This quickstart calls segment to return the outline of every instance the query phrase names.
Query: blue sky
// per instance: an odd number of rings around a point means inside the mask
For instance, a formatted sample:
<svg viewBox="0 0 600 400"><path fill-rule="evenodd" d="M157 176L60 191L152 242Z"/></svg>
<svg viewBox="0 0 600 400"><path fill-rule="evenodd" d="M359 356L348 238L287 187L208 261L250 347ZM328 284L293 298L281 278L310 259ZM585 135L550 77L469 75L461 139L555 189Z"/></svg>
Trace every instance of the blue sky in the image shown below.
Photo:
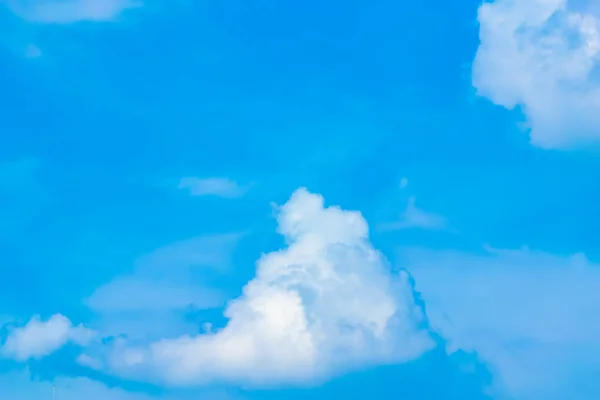
<svg viewBox="0 0 600 400"><path fill-rule="evenodd" d="M54 384L59 399L174 400L264 400L320 398L582 400L600 397L600 343L600 249L598 242L600 187L600 10L592 1L521 0L403 3L386 0L353 2L200 0L0 0L0 388L4 399L51 399Z"/></svg>

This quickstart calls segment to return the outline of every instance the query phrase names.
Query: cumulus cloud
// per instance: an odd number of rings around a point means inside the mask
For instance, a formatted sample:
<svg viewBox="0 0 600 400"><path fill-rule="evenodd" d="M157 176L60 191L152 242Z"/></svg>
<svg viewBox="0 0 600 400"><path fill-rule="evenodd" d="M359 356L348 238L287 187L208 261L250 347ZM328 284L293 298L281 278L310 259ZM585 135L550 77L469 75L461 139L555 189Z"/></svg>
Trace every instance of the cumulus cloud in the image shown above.
<svg viewBox="0 0 600 400"><path fill-rule="evenodd" d="M410 197L406 208L403 212L399 221L382 224L381 228L385 230L396 230L416 228L425 229L443 229L447 227L447 222L445 218L437 214L420 209L416 205L415 197Z"/></svg>
<svg viewBox="0 0 600 400"><path fill-rule="evenodd" d="M236 182L228 178L207 178L203 179L195 177L187 177L181 179L178 186L179 189L185 189L189 191L190 195L195 196L214 196L226 198L237 198L243 196L251 188L248 186L241 186Z"/></svg>
<svg viewBox="0 0 600 400"><path fill-rule="evenodd" d="M479 94L508 109L521 107L527 119L533 144L545 148L562 148L585 143L600 139L600 13L592 1L544 0L497 0L481 4L478 16L480 27L480 45L473 64L473 84Z"/></svg>
<svg viewBox="0 0 600 400"><path fill-rule="evenodd" d="M596 381L600 368L597 361L600 357L600 290L600 265L590 262L581 253L566 258L529 250L505 250L489 249L481 255L419 249L405 249L401 252L403 262L415 278L417 291L421 292L426 303L430 322L448 341L452 348L474 349L497 371L499 383L507 389L512 398L539 400L573 398L599 398L600 387Z"/></svg>
<svg viewBox="0 0 600 400"><path fill-rule="evenodd" d="M109 21L117 19L125 10L141 6L141 0L7 0L6 3L11 10L17 15L25 20L35 23L56 24L67 24L84 21Z"/></svg>
<svg viewBox="0 0 600 400"><path fill-rule="evenodd" d="M345 211L337 207L325 207L323 198L304 189L298 189L287 203L278 209L278 232L285 237L287 248L264 255L257 263L256 276L244 287L242 296L230 302L225 311L228 322L224 328L198 335L156 342L145 348L118 348L111 360L112 368L122 374L151 373L170 384L189 385L218 381L233 381L256 385L307 382L324 378L346 370L373 365L406 361L417 357L435 345L426 326L423 311L415 302L412 287L406 274L391 274L384 257L369 243L367 223L358 212Z"/></svg>
<svg viewBox="0 0 600 400"><path fill-rule="evenodd" d="M41 358L54 352L70 342L80 345L85 345L90 341L94 334L94 332L80 325L74 326L70 320L62 315L57 314L45 321L41 320L38 316L33 317L25 326L12 329L9 334L4 343L0 349L0 354L5 357L14 359L18 361L24 361Z"/></svg>

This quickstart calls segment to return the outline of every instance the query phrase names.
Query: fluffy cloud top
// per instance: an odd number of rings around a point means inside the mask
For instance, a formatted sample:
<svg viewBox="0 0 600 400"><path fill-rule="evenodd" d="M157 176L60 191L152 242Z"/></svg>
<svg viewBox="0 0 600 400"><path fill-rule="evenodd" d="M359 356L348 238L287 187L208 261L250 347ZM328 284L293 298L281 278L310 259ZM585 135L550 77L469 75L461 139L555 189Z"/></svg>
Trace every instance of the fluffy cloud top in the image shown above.
<svg viewBox="0 0 600 400"><path fill-rule="evenodd" d="M600 22L598 9L594 10L592 1L575 2L564 0L497 0L490 3L486 2L479 8L480 38L481 42L473 66L473 84L481 95L487 97L497 104L511 109L521 106L531 129L531 140L533 144L546 148L563 148L600 139Z"/></svg>
<svg viewBox="0 0 600 400"><path fill-rule="evenodd" d="M177 385L198 384L210 381L233 381L259 385L274 383L298 383L326 377L344 370L365 366L413 359L434 346L434 342L425 326L423 311L415 304L412 288L405 274L392 275L383 257L369 242L367 224L359 212L345 211L337 207L324 207L323 198L300 188L278 212L278 231L284 236L288 246L282 250L264 255L258 262L256 275L243 290L243 295L229 304L225 312L228 322L224 329L203 334L156 342L148 348L120 349L111 366L124 374L150 370L168 383Z"/></svg>
<svg viewBox="0 0 600 400"><path fill-rule="evenodd" d="M88 343L94 333L81 325L74 326L69 319L59 314L56 314L46 321L42 321L39 317L33 317L25 326L13 329L0 349L0 354L8 358L14 359L18 361L26 361L30 359L40 358L48 355L59 349L69 342L84 345Z"/></svg>
<svg viewBox="0 0 600 400"><path fill-rule="evenodd" d="M42 23L66 24L84 21L109 21L118 18L125 10L141 6L141 1L137 0L8 0L7 4L12 11L22 18L30 22Z"/></svg>

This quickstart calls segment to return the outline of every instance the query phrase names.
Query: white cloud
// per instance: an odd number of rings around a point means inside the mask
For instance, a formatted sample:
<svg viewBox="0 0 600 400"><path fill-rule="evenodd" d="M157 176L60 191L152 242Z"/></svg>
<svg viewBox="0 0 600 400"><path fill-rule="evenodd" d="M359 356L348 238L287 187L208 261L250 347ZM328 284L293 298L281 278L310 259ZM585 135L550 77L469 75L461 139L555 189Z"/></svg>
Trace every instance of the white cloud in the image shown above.
<svg viewBox="0 0 600 400"><path fill-rule="evenodd" d="M473 66L473 85L477 88L479 95L487 97L497 104L511 109L521 105L531 130L531 140L533 144L546 148L563 148L600 139L600 22L598 9L594 10L592 1L544 0L497 0L492 2L484 2L479 9L480 37L481 42Z"/></svg>
<svg viewBox="0 0 600 400"><path fill-rule="evenodd" d="M0 349L0 354L5 357L14 359L18 361L41 358L50 354L59 349L69 342L81 345L87 344L94 335L92 331L80 325L74 326L69 319L57 313L45 322L35 315L25 326L12 329L5 342Z"/></svg>
<svg viewBox="0 0 600 400"><path fill-rule="evenodd" d="M248 186L241 186L236 182L227 178L209 178L203 179L195 177L187 177L181 179L178 186L179 189L187 189L192 196L214 196L226 198L237 198L243 196L251 188Z"/></svg>
<svg viewBox="0 0 600 400"><path fill-rule="evenodd" d="M300 188L278 212L278 232L284 236L288 247L265 255L258 261L256 276L244 288L243 295L229 304L225 312L228 322L222 330L155 342L147 348L124 348L118 345L110 361L115 371L122 374L152 373L168 383L176 385L192 385L215 381L233 381L256 385L301 382L324 378L343 371L373 365L414 359L435 345L428 331L422 325L424 316L420 307L415 304L412 288L406 274L392 275L382 255L368 241L368 227L360 213L324 206L322 197Z"/></svg>
<svg viewBox="0 0 600 400"><path fill-rule="evenodd" d="M490 249L483 255L411 249L401 252L403 263L414 276L417 290L422 293L433 328L438 328L453 348L474 349L496 370L501 382L515 398L539 400L598 398L600 394L600 385L595 382L600 370L600 317L600 265L589 262L580 254L569 257L563 257L527 250L514 251Z"/></svg>
<svg viewBox="0 0 600 400"><path fill-rule="evenodd" d="M36 23L67 24L84 21L109 21L117 19L125 10L141 6L141 0L7 0L6 3L11 10L17 15L27 21Z"/></svg>
<svg viewBox="0 0 600 400"><path fill-rule="evenodd" d="M414 197L410 197L406 208L402 214L400 220L398 221L383 224L379 227L384 230L396 230L417 228L422 229L433 229L431 230L443 229L447 227L447 222L445 218L437 214L420 209L416 206Z"/></svg>

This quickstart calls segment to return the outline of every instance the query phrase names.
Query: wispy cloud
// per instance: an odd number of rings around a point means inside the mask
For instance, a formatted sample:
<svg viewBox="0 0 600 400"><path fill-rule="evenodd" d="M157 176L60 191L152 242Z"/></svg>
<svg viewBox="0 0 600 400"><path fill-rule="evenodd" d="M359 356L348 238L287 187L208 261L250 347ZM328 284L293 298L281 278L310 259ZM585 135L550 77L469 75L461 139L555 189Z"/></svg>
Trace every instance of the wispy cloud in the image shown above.
<svg viewBox="0 0 600 400"><path fill-rule="evenodd" d="M45 322L38 317L33 317L25 326L13 328L0 349L0 355L20 361L26 361L33 358L40 358L52 353L62 347L69 342L71 342L83 345L87 344L94 334L92 331L80 325L75 327L69 319L57 313Z"/></svg>
<svg viewBox="0 0 600 400"><path fill-rule="evenodd" d="M44 55L43 54L42 50L37 46L32 44L30 44L25 48L24 53L25 58L30 59L35 59L40 58Z"/></svg>
<svg viewBox="0 0 600 400"><path fill-rule="evenodd" d="M78 400L82 399L91 400L156 400L156 396L151 396L139 393L128 392L119 388L110 388L99 382L83 377L58 377L52 382L41 380L27 370L22 372L13 372L6 374L0 376L0 385L2 388L2 394L4 399L20 399L24 400L43 399L52 399L53 385L56 390L56 398L66 400ZM174 398L165 396L163 400L174 400Z"/></svg>
<svg viewBox="0 0 600 400"><path fill-rule="evenodd" d="M600 14L592 1L496 0L492 2L484 2L479 9L480 44L473 66L473 83L479 94L508 109L521 107L531 129L531 140L533 144L546 148L562 148L600 139L600 76L597 71L600 66Z"/></svg>
<svg viewBox="0 0 600 400"><path fill-rule="evenodd" d="M400 181L400 188L403 189L407 187L409 183L408 179L405 177L403 177Z"/></svg>
<svg viewBox="0 0 600 400"><path fill-rule="evenodd" d="M510 398L528 399L569 398L597 398L598 387L592 384L598 371L600 324L600 265L588 261L584 255L557 256L524 248L520 250L500 250L488 248L479 254L421 249L404 249L400 252L401 262L415 278L416 288L423 296L432 326L448 339L452 348L473 349L498 372L497 381L503 384L510 393Z"/></svg>
<svg viewBox="0 0 600 400"><path fill-rule="evenodd" d="M139 258L134 269L131 273L118 276L98 289L83 302L95 312L104 331L108 331L112 334L124 333L134 337L140 334L145 337L163 334L168 331L163 324L174 325L173 320L177 314L191 307L195 309L204 309L222 306L228 297L223 291L206 285L203 278L211 271L219 273L227 269L232 252L242 236L241 234L225 234L219 235L197 237L169 244Z"/></svg>
<svg viewBox="0 0 600 400"><path fill-rule="evenodd" d="M181 179L178 186L179 189L185 189L189 191L190 195L195 196L214 196L226 198L237 198L242 196L250 190L251 185L240 186L238 183L228 178L223 178L219 177L215 178L207 178L187 177Z"/></svg>
<svg viewBox="0 0 600 400"><path fill-rule="evenodd" d="M85 21L112 21L117 19L125 10L142 6L142 0L8 0L6 4L12 12L27 21L35 23L52 24L67 24Z"/></svg>
<svg viewBox="0 0 600 400"><path fill-rule="evenodd" d="M417 207L415 197L410 197L406 208L401 215L400 220L381 224L379 228L383 230L421 229L441 230L447 228L447 220L443 217L437 214L423 210Z"/></svg>

